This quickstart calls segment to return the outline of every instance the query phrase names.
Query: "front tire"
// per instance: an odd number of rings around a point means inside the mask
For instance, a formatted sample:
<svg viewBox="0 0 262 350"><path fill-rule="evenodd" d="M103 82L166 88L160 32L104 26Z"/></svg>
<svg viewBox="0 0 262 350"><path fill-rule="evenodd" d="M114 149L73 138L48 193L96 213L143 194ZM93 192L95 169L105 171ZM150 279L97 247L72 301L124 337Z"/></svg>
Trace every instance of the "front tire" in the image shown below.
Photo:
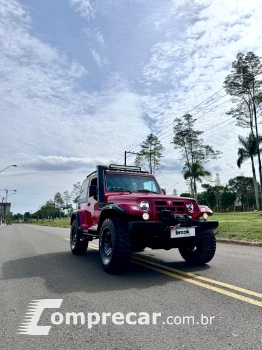
<svg viewBox="0 0 262 350"><path fill-rule="evenodd" d="M134 242L133 245L133 252L140 252L144 251L144 250L146 247L145 243L141 242Z"/></svg>
<svg viewBox="0 0 262 350"><path fill-rule="evenodd" d="M209 232L202 233L197 240L195 247L184 247L184 246L179 248L179 251L184 260L190 264L199 265L205 264L212 260L215 254L216 248L216 240L215 235L213 231L207 231Z"/></svg>
<svg viewBox="0 0 262 350"><path fill-rule="evenodd" d="M88 245L88 239L80 240L83 239L83 234L78 228L77 224L77 220L74 220L72 223L71 227L70 238L70 246L71 250L74 255L84 255L86 252Z"/></svg>
<svg viewBox="0 0 262 350"><path fill-rule="evenodd" d="M111 273L116 273L121 272L126 269L132 257L132 242L130 234L127 228L127 223L121 218L115 217L105 219L102 225L100 230L99 241L99 249L101 262L103 267L106 272Z"/></svg>

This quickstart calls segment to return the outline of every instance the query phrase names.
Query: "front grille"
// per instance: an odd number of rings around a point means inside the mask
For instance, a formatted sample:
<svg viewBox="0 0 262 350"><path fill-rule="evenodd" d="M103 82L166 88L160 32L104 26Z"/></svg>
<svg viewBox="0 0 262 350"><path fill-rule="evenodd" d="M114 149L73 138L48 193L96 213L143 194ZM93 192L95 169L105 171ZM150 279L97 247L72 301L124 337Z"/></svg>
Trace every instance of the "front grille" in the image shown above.
<svg viewBox="0 0 262 350"><path fill-rule="evenodd" d="M185 203L183 202L173 202L173 205L176 206L183 206L184 208Z"/></svg>
<svg viewBox="0 0 262 350"><path fill-rule="evenodd" d="M160 212L162 210L170 210L170 211L175 213L178 212L182 213L186 211L185 210L184 207L180 208L182 207L178 207L168 206L169 207L163 206L157 206L156 209L156 211Z"/></svg>
<svg viewBox="0 0 262 350"><path fill-rule="evenodd" d="M167 205L167 202L165 201L155 201L156 206L157 205L162 205L160 206L164 205L163 206Z"/></svg>
<svg viewBox="0 0 262 350"><path fill-rule="evenodd" d="M162 210L169 210L173 213L185 213L186 211L185 203L182 201L163 201L157 200L159 201L155 201L155 208L157 212L160 212Z"/></svg>

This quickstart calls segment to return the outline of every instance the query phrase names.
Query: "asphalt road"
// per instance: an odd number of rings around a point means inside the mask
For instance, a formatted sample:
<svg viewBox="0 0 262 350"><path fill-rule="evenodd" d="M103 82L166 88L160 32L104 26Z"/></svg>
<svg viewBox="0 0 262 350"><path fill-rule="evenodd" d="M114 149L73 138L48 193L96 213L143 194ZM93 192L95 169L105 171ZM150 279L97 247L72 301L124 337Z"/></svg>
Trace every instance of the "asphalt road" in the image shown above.
<svg viewBox="0 0 262 350"><path fill-rule="evenodd" d="M135 254L132 265L125 275L109 275L104 272L100 264L97 241L92 242L85 256L73 256L69 248L69 229L64 229L19 224L0 228L0 295L1 349L81 349L131 349L166 349L224 349L262 349L262 248L224 244L218 244L216 256L208 265L201 267L192 267L184 263L177 250L157 251L146 249L143 253ZM31 300L62 299L60 308L44 308L37 326L51 326L48 335L17 334ZM150 324L131 324L115 325L110 317L106 319L106 324L91 325L87 318L92 316L94 322L105 313L113 313L121 312L125 316L131 312L138 314L143 312L150 315ZM78 324L74 325L71 317L66 325L66 315L71 312L84 313L83 325L78 318ZM157 324L152 324L152 313L162 313L157 319ZM138 322L138 316L131 315L130 320ZM192 318L188 319L184 316L194 316L194 324ZM167 325L168 321L176 324ZM149 320L144 317L144 323Z"/></svg>

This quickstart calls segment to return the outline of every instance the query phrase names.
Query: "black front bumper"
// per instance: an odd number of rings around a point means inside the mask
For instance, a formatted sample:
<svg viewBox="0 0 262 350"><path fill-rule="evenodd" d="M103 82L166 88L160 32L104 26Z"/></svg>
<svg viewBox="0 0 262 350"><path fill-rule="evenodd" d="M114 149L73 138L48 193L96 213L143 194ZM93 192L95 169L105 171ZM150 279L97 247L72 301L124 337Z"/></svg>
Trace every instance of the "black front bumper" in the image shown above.
<svg viewBox="0 0 262 350"><path fill-rule="evenodd" d="M205 232L213 230L219 226L217 221L192 221L185 223L181 222L179 228L186 227L195 227L195 236L191 237L187 237L171 238L171 227L177 225L171 225L169 226L164 223L160 221L155 221L151 222L145 221L129 221L128 226L129 231L132 235L135 240L142 240L146 246L155 249L168 249L182 246L187 242L191 241L193 246L196 240Z"/></svg>

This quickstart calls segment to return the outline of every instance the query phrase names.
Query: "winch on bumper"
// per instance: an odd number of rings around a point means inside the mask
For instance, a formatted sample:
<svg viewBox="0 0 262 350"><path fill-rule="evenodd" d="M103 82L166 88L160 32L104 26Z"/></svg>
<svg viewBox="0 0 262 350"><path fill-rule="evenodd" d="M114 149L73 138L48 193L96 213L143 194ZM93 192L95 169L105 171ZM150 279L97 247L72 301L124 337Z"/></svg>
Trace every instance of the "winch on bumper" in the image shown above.
<svg viewBox="0 0 262 350"><path fill-rule="evenodd" d="M214 229L218 227L218 221L194 221L188 214L180 215L173 214L168 210L164 210L159 213L159 221L130 221L128 224L128 228L133 237L143 241L146 246L155 249L165 249L178 248L190 242L194 246L197 240L203 233Z"/></svg>

